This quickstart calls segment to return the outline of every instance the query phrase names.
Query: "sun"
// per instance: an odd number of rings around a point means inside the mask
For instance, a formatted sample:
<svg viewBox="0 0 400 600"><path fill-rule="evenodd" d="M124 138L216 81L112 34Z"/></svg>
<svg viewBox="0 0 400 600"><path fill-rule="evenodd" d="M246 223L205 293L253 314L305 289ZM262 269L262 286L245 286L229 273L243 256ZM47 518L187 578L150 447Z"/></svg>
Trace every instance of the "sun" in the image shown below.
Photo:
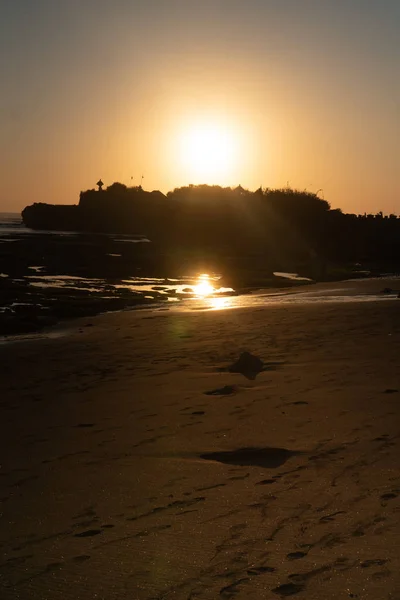
<svg viewBox="0 0 400 600"><path fill-rule="evenodd" d="M202 120L187 125L181 133L180 144L181 163L187 176L192 183L228 184L234 180L238 168L239 148L239 138L233 126L216 119L217 120Z"/></svg>

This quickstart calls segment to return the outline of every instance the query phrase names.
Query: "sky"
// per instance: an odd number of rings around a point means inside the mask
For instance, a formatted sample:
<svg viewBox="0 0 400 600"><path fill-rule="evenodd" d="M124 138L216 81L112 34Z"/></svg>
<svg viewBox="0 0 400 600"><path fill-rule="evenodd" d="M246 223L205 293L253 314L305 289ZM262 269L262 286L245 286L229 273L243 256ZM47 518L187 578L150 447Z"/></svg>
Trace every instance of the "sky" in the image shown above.
<svg viewBox="0 0 400 600"><path fill-rule="evenodd" d="M208 183L249 188L290 186L319 193L335 208L358 213L371 212L400 213L400 1L393 0L0 0L0 211L16 212L34 202L77 204L80 190L93 188L100 177L107 186L117 180L128 185L143 185L144 189L166 191L191 183Z"/></svg>

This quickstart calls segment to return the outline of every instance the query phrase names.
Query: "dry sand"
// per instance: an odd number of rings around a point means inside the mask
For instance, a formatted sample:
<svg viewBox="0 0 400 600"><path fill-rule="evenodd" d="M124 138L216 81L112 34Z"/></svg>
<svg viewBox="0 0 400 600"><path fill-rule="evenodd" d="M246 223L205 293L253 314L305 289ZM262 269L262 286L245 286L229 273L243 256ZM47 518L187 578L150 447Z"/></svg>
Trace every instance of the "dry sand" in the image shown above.
<svg viewBox="0 0 400 600"><path fill-rule="evenodd" d="M54 600L77 599L136 600L269 599L291 596L301 599L400 599L399 519L400 503L399 436L400 370L400 300L371 302L283 305L211 312L135 312L105 315L81 321L66 337L0 346L1 456L0 600ZM246 350L261 358L267 367L253 379L225 370Z"/></svg>

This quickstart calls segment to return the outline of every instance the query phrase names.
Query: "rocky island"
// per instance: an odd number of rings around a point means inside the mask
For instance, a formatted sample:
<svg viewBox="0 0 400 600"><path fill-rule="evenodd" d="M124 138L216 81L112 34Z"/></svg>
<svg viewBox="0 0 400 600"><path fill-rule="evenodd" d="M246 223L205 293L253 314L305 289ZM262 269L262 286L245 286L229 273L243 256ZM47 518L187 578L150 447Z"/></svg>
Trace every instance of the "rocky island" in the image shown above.
<svg viewBox="0 0 400 600"><path fill-rule="evenodd" d="M104 189L101 179L97 188L81 192L78 205L64 205L36 203L23 209L22 217L27 229L7 240L0 240L0 335L37 330L65 317L88 316L102 312L184 300L200 272L217 276L214 284L240 295L259 289L294 286L306 278L310 281L330 281L398 271L400 260L400 220L395 216L345 214L314 193L290 189L260 189L252 192L239 187L233 189L203 185L178 188L166 194L115 183ZM297 273L301 278L284 279L274 276L276 272Z"/></svg>

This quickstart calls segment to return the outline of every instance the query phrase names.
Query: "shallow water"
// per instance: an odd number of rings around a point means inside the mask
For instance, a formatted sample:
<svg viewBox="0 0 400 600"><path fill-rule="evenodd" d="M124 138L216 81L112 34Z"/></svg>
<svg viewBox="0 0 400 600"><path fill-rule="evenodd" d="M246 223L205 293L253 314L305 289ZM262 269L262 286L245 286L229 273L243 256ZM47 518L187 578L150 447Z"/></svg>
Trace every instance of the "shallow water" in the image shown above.
<svg viewBox="0 0 400 600"><path fill-rule="evenodd" d="M384 294L379 291L373 292L363 291L362 285L357 286L345 285L340 288L335 287L322 289L294 288L289 291L257 292L243 295L220 297L221 298L212 297L197 299L193 299L174 308L178 310L220 310L268 306L295 305L309 305L333 303L338 304L368 302L377 301L382 302L390 300L396 300L398 297L398 292ZM386 283L380 279L380 283Z"/></svg>
<svg viewBox="0 0 400 600"><path fill-rule="evenodd" d="M204 274L192 274L185 277L124 277L120 279L106 279L73 275L46 275L46 266L39 261L28 267L29 273L17 277L0 272L0 278L8 278L12 286L16 284L15 299L8 302L8 306L3 306L3 310L12 310L16 307L40 305L43 296L44 309L49 302L55 304L61 299L65 302L66 297L76 297L81 301L86 298L127 300L127 306L139 296L149 301L147 310L164 303L164 310L222 310L258 306L328 303L383 301L397 298L397 291L387 294L378 293L386 285L384 276L374 280L368 279L369 283L376 281L376 289L372 290L362 287L362 280L358 279L322 287L318 285L294 285L303 283L311 283L313 281L296 273L277 271L273 273L276 279L276 288L280 288L280 280L291 280L293 286L238 295L233 288L221 286L221 275L216 273ZM29 230L22 223L20 214L0 214L0 239L14 240L16 235L52 233ZM127 236L119 234L111 235L107 236L118 242L128 242L149 241L142 236ZM53 232L60 236L80 236L75 232ZM121 256L119 247L117 252L107 254L117 261ZM396 277L388 274L388 280Z"/></svg>
<svg viewBox="0 0 400 600"><path fill-rule="evenodd" d="M64 288L75 290L79 289L92 292L102 293L116 291L128 291L141 294L145 292L149 293L153 292L155 296L168 297L169 300L176 299L176 295L185 297L189 296L200 298L206 295L220 295L234 292L233 288L221 287L218 283L221 276L215 275L211 275L207 276L207 283L210 288L210 293L202 294L198 287L206 280L200 278L203 276L184 277L180 279L139 277L134 277L126 279L122 279L119 283L112 283L104 279L86 278L78 276L64 275L40 275L40 267L30 267L37 273L34 275L29 275L24 278L28 281L30 286L42 288L53 288L57 289Z"/></svg>
<svg viewBox="0 0 400 600"><path fill-rule="evenodd" d="M376 291L363 290L363 281L370 283L374 280L349 280L340 284L309 285L272 290L259 291L241 295L236 294L232 288L220 286L221 275L215 274L201 274L193 277L171 278L133 277L113 282L107 280L68 275L42 275L40 266L31 267L34 274L25 277L24 281L28 282L27 290L37 288L60 290L85 293L111 299L126 293L141 296L156 303L167 301L174 310L221 310L256 306L306 304L383 301L397 298L399 292L395 291L382 295L381 290L388 280L384 278L376 279ZM289 274L291 279L297 279L297 274ZM306 277L300 280L309 281Z"/></svg>
<svg viewBox="0 0 400 600"><path fill-rule="evenodd" d="M297 273L277 272L273 272L274 277L278 277L295 281L305 281L312 282L312 279L298 275Z"/></svg>
<svg viewBox="0 0 400 600"><path fill-rule="evenodd" d="M398 292L384 293L380 291L387 283L391 284L392 278L385 279L380 278L376 282L369 280L357 280L357 284L351 281L343 282L341 287L325 284L317 284L310 289L310 286L304 286L288 290L260 291L242 295L232 295L214 294L201 297L189 294L179 298L173 295L164 297L164 303L156 302L161 298L147 295L144 297L155 301L149 305L139 307L145 311L163 311L174 312L231 310L241 308L282 307L330 304L342 305L348 303L386 302L395 300L399 303ZM0 344L41 339L58 338L69 334L73 329L64 325L37 333L10 335L6 337L0 336ZM133 307L123 308L111 312L131 311ZM20 302L13 305L28 306L30 303ZM103 298L114 298L114 295L110 296L102 295ZM371 287L375 288L371 293ZM68 278L69 284L72 279ZM66 282L64 278L64 286Z"/></svg>

